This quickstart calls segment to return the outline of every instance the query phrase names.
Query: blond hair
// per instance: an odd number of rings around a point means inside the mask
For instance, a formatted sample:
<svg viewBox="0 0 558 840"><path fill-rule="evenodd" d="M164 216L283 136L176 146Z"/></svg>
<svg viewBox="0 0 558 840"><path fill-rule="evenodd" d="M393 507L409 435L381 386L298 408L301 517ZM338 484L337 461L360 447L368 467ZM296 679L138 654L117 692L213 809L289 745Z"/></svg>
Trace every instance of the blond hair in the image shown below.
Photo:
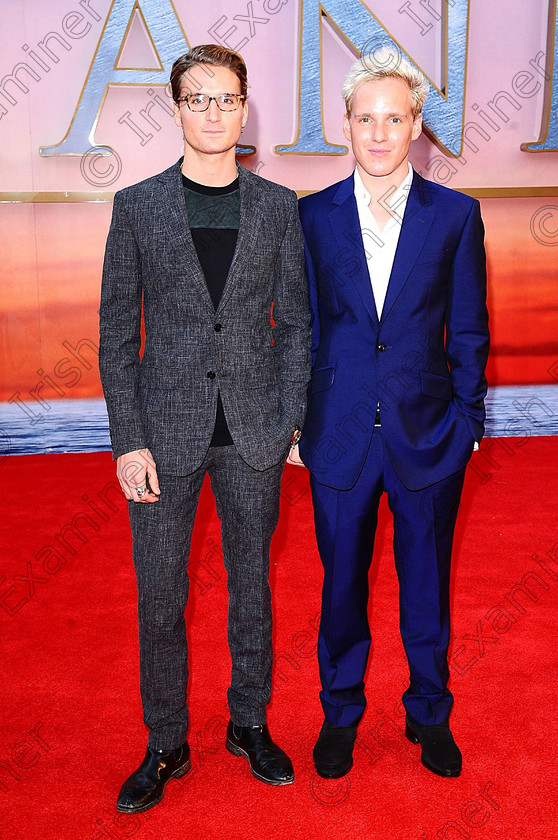
<svg viewBox="0 0 558 840"><path fill-rule="evenodd" d="M348 118L350 117L355 93L362 84L368 81L376 81L388 78L399 78L407 84L411 94L413 120L421 113L429 91L429 85L421 71L408 61L395 47L381 46L369 54L361 56L351 67L343 83L342 93Z"/></svg>

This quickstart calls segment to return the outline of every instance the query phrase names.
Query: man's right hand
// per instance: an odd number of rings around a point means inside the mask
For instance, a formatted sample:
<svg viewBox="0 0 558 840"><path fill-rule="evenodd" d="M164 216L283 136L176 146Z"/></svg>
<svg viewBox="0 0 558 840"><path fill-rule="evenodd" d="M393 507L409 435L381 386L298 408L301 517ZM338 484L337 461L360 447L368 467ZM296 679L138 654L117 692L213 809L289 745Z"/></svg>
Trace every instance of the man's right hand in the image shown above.
<svg viewBox="0 0 558 840"><path fill-rule="evenodd" d="M127 499L136 502L149 503L158 502L160 492L155 462L148 448L130 452L117 457L117 477L121 487ZM149 489L147 484L149 481Z"/></svg>

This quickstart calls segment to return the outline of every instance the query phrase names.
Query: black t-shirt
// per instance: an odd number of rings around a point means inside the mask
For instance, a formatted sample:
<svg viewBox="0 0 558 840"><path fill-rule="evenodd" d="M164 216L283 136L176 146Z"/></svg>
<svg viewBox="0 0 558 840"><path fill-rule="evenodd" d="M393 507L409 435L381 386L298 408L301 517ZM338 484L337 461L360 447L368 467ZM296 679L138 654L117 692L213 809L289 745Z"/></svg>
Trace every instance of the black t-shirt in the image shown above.
<svg viewBox="0 0 558 840"><path fill-rule="evenodd" d="M229 185L222 187L213 187L200 184L182 176L189 225L192 237L214 307L218 307L235 251L238 234L240 211L240 198L238 178ZM211 446L225 446L233 443L226 421L221 399L219 393L215 426L211 442Z"/></svg>

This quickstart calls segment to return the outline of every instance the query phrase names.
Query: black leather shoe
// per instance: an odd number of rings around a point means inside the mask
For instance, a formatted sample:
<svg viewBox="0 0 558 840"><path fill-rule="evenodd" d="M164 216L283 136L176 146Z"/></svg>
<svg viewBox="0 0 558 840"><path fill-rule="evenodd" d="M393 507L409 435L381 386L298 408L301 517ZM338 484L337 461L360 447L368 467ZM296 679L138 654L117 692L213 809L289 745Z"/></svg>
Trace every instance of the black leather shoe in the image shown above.
<svg viewBox="0 0 558 840"><path fill-rule="evenodd" d="M229 721L227 729L226 748L233 754L238 756L242 755L248 758L251 772L256 778L268 784L277 786L291 784L294 780L294 773L291 761L285 753L272 740L266 725L251 727L241 727Z"/></svg>
<svg viewBox="0 0 558 840"><path fill-rule="evenodd" d="M462 755L454 740L453 736L447 723L431 725L420 725L408 716L406 716L405 736L413 743L420 743L422 750L421 760L424 766L437 775L448 777L456 777L460 775L462 767Z"/></svg>
<svg viewBox="0 0 558 840"><path fill-rule="evenodd" d="M344 727L331 724L325 719L313 752L313 758L317 773L323 778L334 779L339 778L347 774L353 765L353 749L357 731L357 726Z"/></svg>
<svg viewBox="0 0 558 840"><path fill-rule="evenodd" d="M170 779L183 777L190 769L191 764L189 744L185 743L181 747L168 751L153 750L148 746L145 758L137 770L126 780L121 789L116 807L119 812L134 813L144 811L156 805L162 800L166 785Z"/></svg>

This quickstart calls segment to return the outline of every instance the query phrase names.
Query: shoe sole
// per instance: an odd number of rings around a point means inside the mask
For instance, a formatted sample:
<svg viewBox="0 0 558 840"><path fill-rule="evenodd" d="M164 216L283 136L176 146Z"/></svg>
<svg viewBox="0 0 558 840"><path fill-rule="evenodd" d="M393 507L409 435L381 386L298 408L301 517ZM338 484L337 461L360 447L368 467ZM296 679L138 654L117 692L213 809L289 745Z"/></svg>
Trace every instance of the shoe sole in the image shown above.
<svg viewBox="0 0 558 840"><path fill-rule="evenodd" d="M424 760L421 755L421 763L430 771L439 776L446 778L457 778L461 773L461 769L457 771L443 771L434 767ZM415 733L406 724L405 733L406 738L413 744L421 744Z"/></svg>
<svg viewBox="0 0 558 840"><path fill-rule="evenodd" d="M260 775L253 768L248 753L237 745L235 744L227 738L225 744L228 751L235 756L243 756L248 760L250 771L255 778L271 786L283 786L291 784L294 782L294 774L291 779L285 780L271 780Z"/></svg>
<svg viewBox="0 0 558 840"><path fill-rule="evenodd" d="M352 757L350 763L346 769L344 768L340 770L324 771L318 768L318 767L314 761L315 768L318 775L323 778L328 779L336 779L341 778L347 774L351 770L353 766L353 760Z"/></svg>
<svg viewBox="0 0 558 840"><path fill-rule="evenodd" d="M118 812L131 814L132 813L138 813L146 811L154 807L162 801L166 786L172 779L180 778L187 774L191 767L191 759L189 758L187 762L175 771L164 784L160 796L155 800L143 806L129 807L131 808L122 807L117 804L116 809Z"/></svg>

